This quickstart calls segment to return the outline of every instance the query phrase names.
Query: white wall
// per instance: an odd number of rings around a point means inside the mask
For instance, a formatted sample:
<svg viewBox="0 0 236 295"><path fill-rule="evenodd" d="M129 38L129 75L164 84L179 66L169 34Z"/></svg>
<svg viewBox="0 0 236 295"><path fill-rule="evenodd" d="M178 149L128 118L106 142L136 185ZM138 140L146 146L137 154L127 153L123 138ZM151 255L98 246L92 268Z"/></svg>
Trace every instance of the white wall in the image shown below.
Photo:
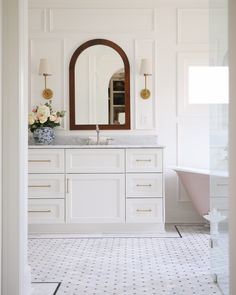
<svg viewBox="0 0 236 295"><path fill-rule="evenodd" d="M175 173L168 167L176 165L191 166L198 168L208 168L208 106L193 106L188 103L187 74L189 65L204 64L208 63L208 19L207 0L131 0L127 1L101 0L69 0L30 0L30 74L30 107L41 102L40 94L43 87L43 79L38 74L38 66L40 57L47 57L51 63L53 75L48 80L48 86L54 90L54 108L68 110L69 105L68 92L68 67L69 61L75 49L84 42L96 38L104 38L115 42L123 48L129 59L131 67L131 131L116 131L116 134L137 134L141 136L148 134L158 135L160 144L165 145L166 192L166 216L168 222L197 222L201 220L193 208L183 189L177 180ZM139 93L144 84L144 79L139 74L140 60L147 57L151 58L153 63L153 76L147 80L153 96L148 100L141 100ZM64 133L69 134L91 134L95 131L68 131L69 115L64 125Z"/></svg>

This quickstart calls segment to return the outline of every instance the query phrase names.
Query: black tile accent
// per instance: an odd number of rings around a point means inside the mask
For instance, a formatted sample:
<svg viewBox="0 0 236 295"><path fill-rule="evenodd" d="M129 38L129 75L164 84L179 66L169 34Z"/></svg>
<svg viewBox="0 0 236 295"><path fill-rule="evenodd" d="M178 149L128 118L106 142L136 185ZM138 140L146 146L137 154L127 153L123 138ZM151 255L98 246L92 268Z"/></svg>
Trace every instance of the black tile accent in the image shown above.
<svg viewBox="0 0 236 295"><path fill-rule="evenodd" d="M176 224L175 226L174 226L176 230L180 237L181 239L182 237L182 236Z"/></svg>

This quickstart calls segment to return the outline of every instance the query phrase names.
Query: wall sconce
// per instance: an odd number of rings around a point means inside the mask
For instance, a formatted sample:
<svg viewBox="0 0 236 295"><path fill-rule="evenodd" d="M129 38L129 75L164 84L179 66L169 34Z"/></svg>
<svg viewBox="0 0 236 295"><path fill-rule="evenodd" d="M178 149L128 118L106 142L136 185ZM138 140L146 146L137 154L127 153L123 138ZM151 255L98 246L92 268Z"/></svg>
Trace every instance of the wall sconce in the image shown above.
<svg viewBox="0 0 236 295"><path fill-rule="evenodd" d="M44 81L45 85L44 89L42 93L42 97L46 99L51 99L53 96L53 91L51 89L47 88L47 77L52 75L50 74L49 73L48 66L48 62L46 58L41 58L40 60L39 71L39 75L43 75L44 77Z"/></svg>
<svg viewBox="0 0 236 295"><path fill-rule="evenodd" d="M145 76L145 88L141 90L140 95L143 99L148 99L150 97L151 93L149 89L147 89L147 76L151 76L152 74L152 64L150 59L142 59L141 61L140 74Z"/></svg>

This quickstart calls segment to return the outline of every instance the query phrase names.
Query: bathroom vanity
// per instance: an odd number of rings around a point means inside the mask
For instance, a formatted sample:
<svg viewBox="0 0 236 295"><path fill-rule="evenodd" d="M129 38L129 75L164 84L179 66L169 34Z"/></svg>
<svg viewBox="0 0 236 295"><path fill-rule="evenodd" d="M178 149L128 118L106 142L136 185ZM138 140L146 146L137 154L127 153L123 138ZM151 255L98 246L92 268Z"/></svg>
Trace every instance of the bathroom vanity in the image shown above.
<svg viewBox="0 0 236 295"><path fill-rule="evenodd" d="M97 134L95 139L90 137L84 142L81 137L71 136L61 138L60 144L56 142L49 146L37 146L33 144L29 147L29 215L30 231L53 232L83 232L148 231L163 228L165 216L164 211L163 147L157 145L155 138L151 145L148 136L126 136L126 140L121 144L123 134L116 142L100 137L100 130L127 130L131 128L130 105L130 67L128 58L124 50L117 44L110 40L102 39L91 39L80 45L71 56L69 67L69 130L96 130ZM85 79L84 72L90 73Z"/></svg>
<svg viewBox="0 0 236 295"><path fill-rule="evenodd" d="M96 232L101 232L150 230L164 227L164 204L163 147L155 146L122 146L108 145L104 146L96 145L92 146L84 145L62 145L40 146L30 145L29 150L29 228L31 232Z"/></svg>

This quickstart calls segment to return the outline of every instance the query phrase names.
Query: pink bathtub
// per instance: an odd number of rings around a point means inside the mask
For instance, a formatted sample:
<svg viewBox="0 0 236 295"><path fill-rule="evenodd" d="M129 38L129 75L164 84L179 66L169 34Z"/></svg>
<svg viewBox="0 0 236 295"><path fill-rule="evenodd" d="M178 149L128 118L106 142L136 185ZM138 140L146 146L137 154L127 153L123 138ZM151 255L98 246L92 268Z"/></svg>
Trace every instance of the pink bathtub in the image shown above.
<svg viewBox="0 0 236 295"><path fill-rule="evenodd" d="M203 170L190 168L180 167L173 167L172 169L177 173L179 178L185 189L194 206L198 213L202 216L206 214L210 211L210 174L208 170Z"/></svg>

